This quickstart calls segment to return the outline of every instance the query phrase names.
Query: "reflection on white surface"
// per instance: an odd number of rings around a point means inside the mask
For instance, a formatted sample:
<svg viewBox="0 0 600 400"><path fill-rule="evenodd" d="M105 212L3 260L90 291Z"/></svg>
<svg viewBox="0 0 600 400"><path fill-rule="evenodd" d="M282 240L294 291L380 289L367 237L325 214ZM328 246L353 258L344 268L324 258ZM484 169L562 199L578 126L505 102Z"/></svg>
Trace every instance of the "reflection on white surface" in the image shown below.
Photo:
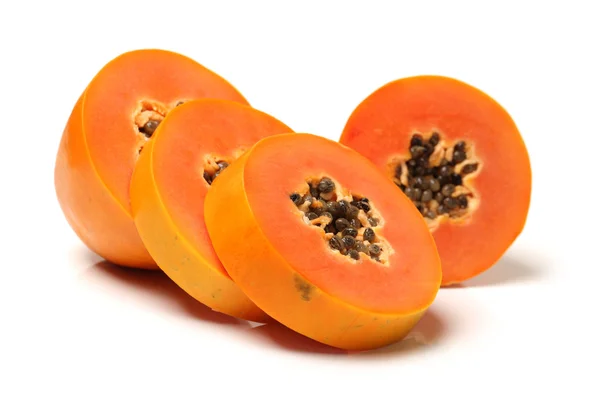
<svg viewBox="0 0 600 400"><path fill-rule="evenodd" d="M83 270L78 276L78 281L85 287L85 291L98 290L98 294L117 301L124 306L148 312L160 318L173 318L193 329L200 335L208 331L219 334L223 325L228 329L227 334L243 343L248 341L254 346L272 351L297 352L318 355L345 355L367 359L371 358L397 356L427 351L431 348L443 344L450 332L462 332L472 324L473 333L476 325L471 317L479 315L477 324L487 317L476 310L478 305L474 303L469 305L468 314L461 314L450 305L456 302L461 304L471 295L469 290L484 286L507 285L544 279L547 275L540 265L534 268L526 256L514 251L506 254L494 267L465 283L448 288L441 289L433 305L409 334L402 340L382 348L366 352L351 352L338 349L322 344L293 331L275 321L267 324L259 324L238 319L212 310L195 300L176 285L161 271L148 271L119 267L105 261L96 262ZM97 257L83 248L77 258L88 258L95 261ZM462 319L467 319L456 326L451 326Z"/></svg>
<svg viewBox="0 0 600 400"><path fill-rule="evenodd" d="M212 310L195 300L181 289L160 271L148 271L125 268L114 265L103 260L90 266L79 276L80 283L98 289L107 297L118 298L120 302L129 306L168 316L227 326L238 331L240 340L248 340L257 345L277 350L321 354L346 354L354 355L364 353L340 350L315 341L292 330L275 321L265 324L258 324L238 319ZM444 331L444 322L433 306L404 340L370 352L374 354L384 354L405 353L429 346L441 339ZM204 326L197 326L199 335Z"/></svg>
<svg viewBox="0 0 600 400"><path fill-rule="evenodd" d="M80 275L80 279L87 284L98 285L107 290L112 294L131 304L151 310L155 312L184 316L190 318L220 324L250 326L248 322L214 311L196 300L180 288L161 271L139 270L117 266L105 261L101 261L87 268L85 272Z"/></svg>

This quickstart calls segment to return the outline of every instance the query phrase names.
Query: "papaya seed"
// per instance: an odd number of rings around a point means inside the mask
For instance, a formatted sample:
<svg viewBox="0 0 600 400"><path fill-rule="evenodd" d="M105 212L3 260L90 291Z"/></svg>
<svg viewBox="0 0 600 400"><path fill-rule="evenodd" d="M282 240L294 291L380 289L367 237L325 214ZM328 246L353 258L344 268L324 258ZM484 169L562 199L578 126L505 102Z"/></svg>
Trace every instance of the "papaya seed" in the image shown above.
<svg viewBox="0 0 600 400"><path fill-rule="evenodd" d="M432 220L436 218L436 212L433 210L429 210L425 213L425 217Z"/></svg>
<svg viewBox="0 0 600 400"><path fill-rule="evenodd" d="M306 215L309 220L313 220L319 217L318 216L317 214L313 212L310 212L306 214Z"/></svg>
<svg viewBox="0 0 600 400"><path fill-rule="evenodd" d="M477 163L474 163L470 164L466 164L466 165L462 167L461 172L462 175L466 175L472 173L476 171L478 167L478 165Z"/></svg>
<svg viewBox="0 0 600 400"><path fill-rule="evenodd" d="M330 221L334 219L333 218L331 214L330 213L325 211L326 212L322 212L320 216L324 218L326 218L330 220Z"/></svg>
<svg viewBox="0 0 600 400"><path fill-rule="evenodd" d="M442 203L445 197L441 192L437 192L435 195L435 199L438 203Z"/></svg>
<svg viewBox="0 0 600 400"><path fill-rule="evenodd" d="M430 189L434 192L436 192L440 190L440 184L438 180L432 177L430 177L429 180L428 185Z"/></svg>
<svg viewBox="0 0 600 400"><path fill-rule="evenodd" d="M330 179L325 177L326 178L321 179L317 187L320 192L323 193L329 193L335 190L335 186L334 182Z"/></svg>
<svg viewBox="0 0 600 400"><path fill-rule="evenodd" d="M326 208L328 212L329 212L335 217L339 217L340 215L340 208L338 203L334 201L328 201L326 204Z"/></svg>
<svg viewBox="0 0 600 400"><path fill-rule="evenodd" d="M447 184L442 187L441 192L444 196L449 196L454 192L455 188L455 186L451 184Z"/></svg>
<svg viewBox="0 0 600 400"><path fill-rule="evenodd" d="M451 183L456 186L458 186L462 185L462 179L461 175L454 173L450 176L451 180Z"/></svg>
<svg viewBox="0 0 600 400"><path fill-rule="evenodd" d="M368 254L368 247L361 241L357 241L355 245L355 247L356 251Z"/></svg>
<svg viewBox="0 0 600 400"><path fill-rule="evenodd" d="M443 205L448 209L453 209L457 207L457 202L454 198L450 197L446 197L443 201Z"/></svg>
<svg viewBox="0 0 600 400"><path fill-rule="evenodd" d="M410 143L410 145L411 147L416 146L422 146L423 144L423 136L420 134L418 133L414 133L412 137Z"/></svg>
<svg viewBox="0 0 600 400"><path fill-rule="evenodd" d="M440 170L440 176L448 176L452 173L452 169L450 166L446 165L447 166L443 166Z"/></svg>
<svg viewBox="0 0 600 400"><path fill-rule="evenodd" d="M380 254L381 252L381 248L376 244L372 244L370 245L369 246L369 252L372 256L376 256Z"/></svg>
<svg viewBox="0 0 600 400"><path fill-rule="evenodd" d="M358 236L358 232L355 228L351 227L348 227L342 231L342 236L350 236L356 238L357 234Z"/></svg>
<svg viewBox="0 0 600 400"><path fill-rule="evenodd" d="M341 239L337 236L333 236L329 241L329 245L332 249L341 251L345 247Z"/></svg>
<svg viewBox="0 0 600 400"><path fill-rule="evenodd" d="M355 238L351 236L343 236L342 239L341 239L344 244L346 248L350 248L354 247L355 243Z"/></svg>
<svg viewBox="0 0 600 400"><path fill-rule="evenodd" d="M350 226L350 222L347 219L343 218L338 218L335 222L335 226L338 231L342 231Z"/></svg>
<svg viewBox="0 0 600 400"><path fill-rule="evenodd" d="M301 197L298 193L294 193L290 195L290 199L294 202L294 204L298 205L302 204L302 195ZM206 172L205 173L206 175ZM206 180L206 177L205 178Z"/></svg>
<svg viewBox="0 0 600 400"><path fill-rule="evenodd" d="M346 218L349 219L357 218L356 217L360 211L359 208L353 205L350 205L346 214Z"/></svg>
<svg viewBox="0 0 600 400"><path fill-rule="evenodd" d="M453 158L452 161L456 164L460 163L466 159L466 155L464 151L455 150L453 154Z"/></svg>
<svg viewBox="0 0 600 400"><path fill-rule="evenodd" d="M363 233L363 238L371 243L375 240L375 233L372 228L366 228L364 232Z"/></svg>
<svg viewBox="0 0 600 400"><path fill-rule="evenodd" d="M141 127L140 132L142 133L148 138L152 137L153 134L157 128L160 122L159 121L150 119Z"/></svg>
<svg viewBox="0 0 600 400"><path fill-rule="evenodd" d="M427 203L433 199L433 194L431 190L428 189L424 191L423 192L421 196L421 200L423 203Z"/></svg>
<svg viewBox="0 0 600 400"><path fill-rule="evenodd" d="M350 221L350 225L352 228L359 229L362 225L360 221L356 218L355 218Z"/></svg>

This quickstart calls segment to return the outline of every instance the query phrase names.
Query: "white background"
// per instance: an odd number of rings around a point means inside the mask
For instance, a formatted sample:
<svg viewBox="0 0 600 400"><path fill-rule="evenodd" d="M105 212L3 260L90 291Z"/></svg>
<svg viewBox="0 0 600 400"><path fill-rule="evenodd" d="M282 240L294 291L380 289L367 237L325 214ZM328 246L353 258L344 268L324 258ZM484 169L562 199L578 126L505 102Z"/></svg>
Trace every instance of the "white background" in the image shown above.
<svg viewBox="0 0 600 400"><path fill-rule="evenodd" d="M598 387L598 282L600 275L598 219L600 80L598 12L593 1L447 2L290 2L162 1L81 2L12 0L0 6L0 108L2 112L0 156L1 253L0 298L0 399L113 399L186 398L225 399L236 396L285 399L400 398L542 398L551 393L570 399L600 399ZM191 300L161 275L124 271L105 265L79 242L64 219L54 195L53 168L60 136L75 101L94 74L108 61L126 50L155 47L182 52L214 70L236 85L255 107L271 113L295 129L337 139L350 112L365 96L391 79L426 73L449 75L479 87L497 99L510 112L520 128L531 154L534 182L530 216L523 235L493 269L455 289L442 289L429 313L404 342L364 354L340 354L278 326L259 328L213 313Z"/></svg>

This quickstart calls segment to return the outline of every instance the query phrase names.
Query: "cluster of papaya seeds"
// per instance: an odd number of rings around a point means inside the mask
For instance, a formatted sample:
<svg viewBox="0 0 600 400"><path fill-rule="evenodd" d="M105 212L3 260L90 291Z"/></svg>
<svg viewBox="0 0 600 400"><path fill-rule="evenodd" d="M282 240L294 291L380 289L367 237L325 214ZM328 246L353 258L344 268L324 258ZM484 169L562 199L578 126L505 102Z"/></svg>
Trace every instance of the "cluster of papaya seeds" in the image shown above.
<svg viewBox="0 0 600 400"><path fill-rule="evenodd" d="M353 110L338 142L314 134L297 132L278 119L253 107L230 82L187 56L166 50L142 49L124 53L108 62L92 79L72 109L60 141L54 175L57 198L68 224L90 250L120 267L161 270L186 293L216 312L258 323L279 323L315 341L344 350L368 350L388 345L404 338L427 312L441 287L469 279L491 267L522 231L529 207L531 173L527 151L517 128L505 110L483 92L460 81L440 76L421 76L399 79L376 90Z"/></svg>

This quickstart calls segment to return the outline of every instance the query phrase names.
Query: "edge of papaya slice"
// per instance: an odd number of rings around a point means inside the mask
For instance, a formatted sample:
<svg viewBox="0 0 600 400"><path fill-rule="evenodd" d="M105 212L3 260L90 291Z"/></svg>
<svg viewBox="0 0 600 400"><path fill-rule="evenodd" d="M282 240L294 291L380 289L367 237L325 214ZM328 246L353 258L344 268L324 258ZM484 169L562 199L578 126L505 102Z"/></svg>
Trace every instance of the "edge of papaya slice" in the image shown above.
<svg viewBox="0 0 600 400"><path fill-rule="evenodd" d="M411 141L416 132L425 138L435 132L448 144L447 159L452 160L452 152L460 142L471 149L473 161L466 160L458 164L448 163L461 185L461 193L471 196L473 207L465 209L464 217L443 219L431 229L442 261L443 275L442 287L462 282L483 272L494 265L522 232L526 222L531 198L532 174L528 152L520 132L510 115L499 103L478 88L456 79L443 76L424 75L399 79L385 84L366 97L352 112L341 134L340 142L356 150L368 158L384 173L402 187L407 181L400 182L395 176L390 159L396 158L407 159L410 155ZM438 172L426 168L414 174L423 173L425 177ZM474 165L470 170L459 170L469 161ZM457 201L447 200L452 207L457 207ZM465 157L459 152L458 162ZM476 173L464 174L476 168ZM449 197L460 195L456 192ZM407 193L414 194L409 188Z"/></svg>
<svg viewBox="0 0 600 400"><path fill-rule="evenodd" d="M82 242L90 249L110 262L123 266L140 268L157 269L156 264L144 247L132 220L129 199L129 181L141 147L146 141L136 124L144 123L151 115L162 117L179 102L195 98L214 97L227 99L247 104L246 99L225 79L190 58L171 51L155 49L142 49L123 53L104 65L88 84L72 110L62 136L56 158L54 174L55 189L58 201L67 221Z"/></svg>
<svg viewBox="0 0 600 400"><path fill-rule="evenodd" d="M231 279L215 253L205 227L204 198L210 187L210 182L218 182L221 178L217 174L228 169L218 170L217 163L231 163L258 140L269 135L292 132L291 128L270 115L246 105L224 100L205 99L190 101L174 109L159 126L152 141L143 149L133 174L130 191L134 221L144 244L159 266L176 284L197 300L216 311L248 320L262 322L268 320L267 315L248 299ZM236 235L234 227L228 234ZM207 171L212 172L209 179Z"/></svg>
<svg viewBox="0 0 600 400"><path fill-rule="evenodd" d="M205 200L206 225L216 253L234 282L260 307L273 318L301 334L328 345L349 350L365 350L383 346L401 339L411 330L435 299L441 280L440 260L433 240L421 216L400 190L369 161L353 150L334 141L313 134L298 133L293 135L283 134L262 139L229 167L214 183ZM324 232L310 223L294 203L294 194L306 187L308 178L328 176L337 184L337 189L368 197L371 205L381 215L374 231L391 246L388 259L384 264L362 254L360 260L354 260L331 248Z"/></svg>

